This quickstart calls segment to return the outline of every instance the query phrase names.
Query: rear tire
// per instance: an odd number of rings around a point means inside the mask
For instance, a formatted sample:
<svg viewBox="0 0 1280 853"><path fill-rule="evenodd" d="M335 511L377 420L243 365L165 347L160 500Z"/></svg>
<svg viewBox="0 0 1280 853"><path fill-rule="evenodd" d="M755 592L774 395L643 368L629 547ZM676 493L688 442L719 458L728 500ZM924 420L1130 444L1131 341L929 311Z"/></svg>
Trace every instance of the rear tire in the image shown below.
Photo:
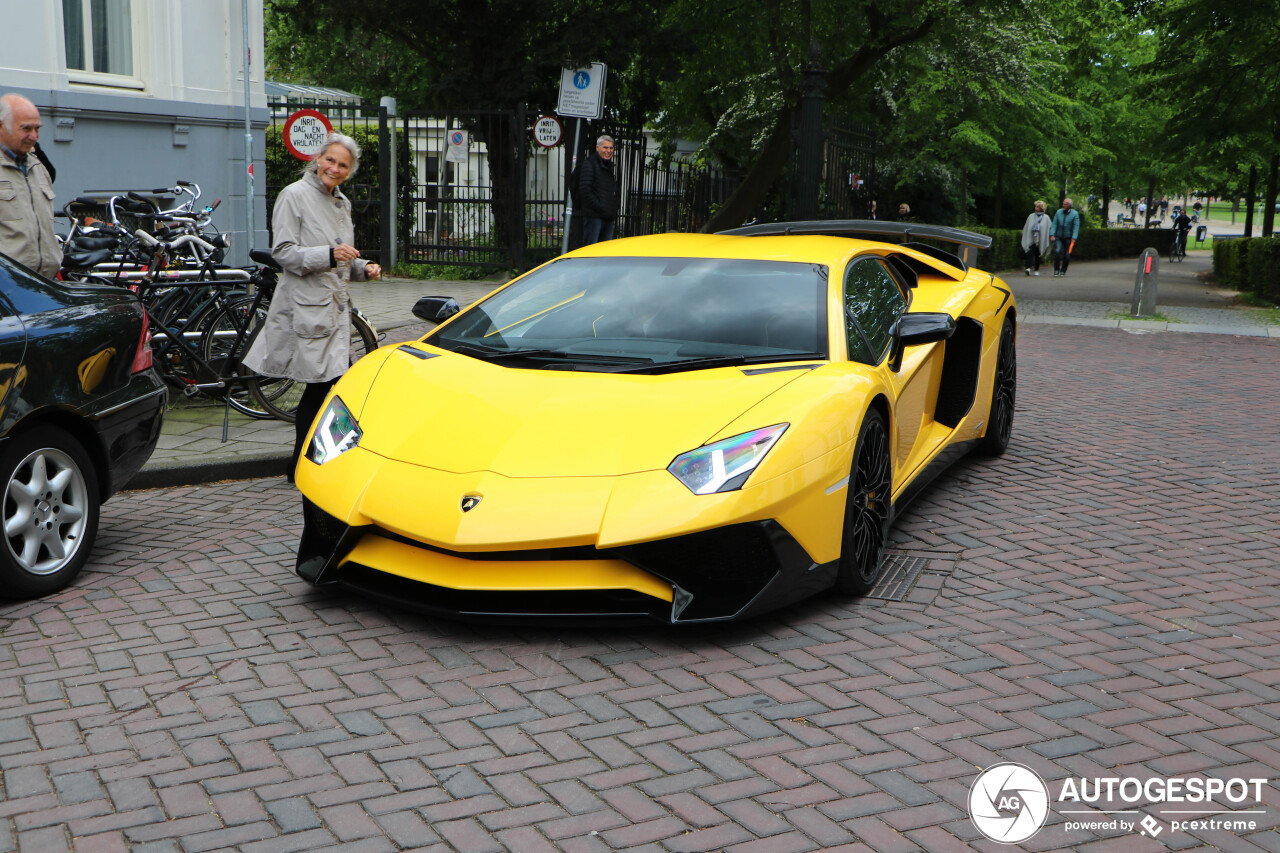
<svg viewBox="0 0 1280 853"><path fill-rule="evenodd" d="M31 598L53 593L70 583L86 563L96 537L100 505L96 472L85 450L70 434L55 426L42 426L10 439L0 454L0 484L3 488L3 544L0 548L0 587L5 597Z"/></svg>
<svg viewBox="0 0 1280 853"><path fill-rule="evenodd" d="M1006 317L1001 333L993 383L991 404L987 424L986 433L977 449L981 455L993 457L1002 455L1008 447L1011 437L1016 397L1017 372L1016 359L1016 329L1012 317Z"/></svg>
<svg viewBox="0 0 1280 853"><path fill-rule="evenodd" d="M863 595L871 591L879 578L890 525L892 476L887 425L879 411L871 408L864 417L855 447L851 472L847 488L846 507L836 588L839 592L854 595Z"/></svg>

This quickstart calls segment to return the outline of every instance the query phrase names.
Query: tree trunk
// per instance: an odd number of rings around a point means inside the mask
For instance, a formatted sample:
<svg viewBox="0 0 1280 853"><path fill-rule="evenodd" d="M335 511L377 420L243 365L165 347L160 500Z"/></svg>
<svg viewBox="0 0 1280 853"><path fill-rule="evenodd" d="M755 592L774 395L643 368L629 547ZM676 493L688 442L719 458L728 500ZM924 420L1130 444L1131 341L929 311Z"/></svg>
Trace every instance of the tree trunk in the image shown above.
<svg viewBox="0 0 1280 853"><path fill-rule="evenodd" d="M1262 232L1263 237L1271 237L1273 233L1278 185L1280 181L1280 153L1272 153L1267 183L1266 198L1264 204Z"/></svg>
<svg viewBox="0 0 1280 853"><path fill-rule="evenodd" d="M1150 222L1154 205L1154 178L1149 183L1146 198L1146 210L1143 227L1148 229Z"/></svg>
<svg viewBox="0 0 1280 853"><path fill-rule="evenodd" d="M792 151L791 130L798 107L788 106L779 116L743 181L721 207L702 228L702 232L713 232L739 226L755 214L784 169ZM893 30L891 20L874 9L869 29L878 37L858 50L854 55L832 67L825 75L827 101L835 101L845 94L857 80L872 69L877 61L896 47L916 42L929 33L937 17L955 11L941 8L917 21L908 20L903 30ZM951 5L972 8L978 4L978 0L962 0Z"/></svg>
<svg viewBox="0 0 1280 853"><path fill-rule="evenodd" d="M519 215L515 199L519 169L516 159L524 154L512 144L514 117L504 112L480 120L472 124L471 132L475 141L485 143L491 188L490 205L492 220L492 248L507 252L511 265L516 265L523 254L525 236L523 219Z"/></svg>
<svg viewBox="0 0 1280 853"><path fill-rule="evenodd" d="M780 115L759 154L743 180L731 195L702 228L702 232L711 233L740 226L756 214L758 208L765 195L781 175L791 151L791 134L792 112L788 111Z"/></svg>
<svg viewBox="0 0 1280 853"><path fill-rule="evenodd" d="M960 171L960 222L961 226L967 225L967 209L968 205L967 190L967 169L962 167Z"/></svg>
<svg viewBox="0 0 1280 853"><path fill-rule="evenodd" d="M1003 158L999 161L997 168L996 190L993 205L993 214L992 227L998 228L1001 227L1003 181L1005 162Z"/></svg>
<svg viewBox="0 0 1280 853"><path fill-rule="evenodd" d="M1110 227L1109 214L1109 209L1111 201L1111 191L1109 182L1105 182L1102 188L1102 209L1103 227Z"/></svg>
<svg viewBox="0 0 1280 853"><path fill-rule="evenodd" d="M1248 186L1246 194L1246 208L1244 232L1244 237L1249 238L1253 236L1253 223L1256 204L1257 176L1257 166L1251 166L1250 169Z"/></svg>

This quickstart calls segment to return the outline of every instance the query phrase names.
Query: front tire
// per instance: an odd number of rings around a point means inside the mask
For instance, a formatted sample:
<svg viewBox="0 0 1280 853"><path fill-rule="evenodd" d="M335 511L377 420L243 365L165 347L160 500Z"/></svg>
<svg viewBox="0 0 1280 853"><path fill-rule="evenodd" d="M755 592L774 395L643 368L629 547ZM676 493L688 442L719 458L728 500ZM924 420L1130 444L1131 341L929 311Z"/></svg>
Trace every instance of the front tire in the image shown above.
<svg viewBox="0 0 1280 853"><path fill-rule="evenodd" d="M1016 356L1016 329L1012 317L1006 317L1001 333L993 384L991 405L985 435L977 449L981 455L995 457L1003 454L1010 443L1016 396L1017 373Z"/></svg>
<svg viewBox="0 0 1280 853"><path fill-rule="evenodd" d="M849 482L836 588L839 592L854 595L863 595L871 591L879 577L888 535L891 511L891 489L892 479L888 432L884 417L874 408L865 414L856 444Z"/></svg>
<svg viewBox="0 0 1280 853"><path fill-rule="evenodd" d="M0 579L5 597L27 598L48 595L66 586L79 572L87 560L96 537L99 513L98 480L86 451L70 434L55 426L44 426L11 439L0 453L0 481L3 485L3 545L0 549Z"/></svg>

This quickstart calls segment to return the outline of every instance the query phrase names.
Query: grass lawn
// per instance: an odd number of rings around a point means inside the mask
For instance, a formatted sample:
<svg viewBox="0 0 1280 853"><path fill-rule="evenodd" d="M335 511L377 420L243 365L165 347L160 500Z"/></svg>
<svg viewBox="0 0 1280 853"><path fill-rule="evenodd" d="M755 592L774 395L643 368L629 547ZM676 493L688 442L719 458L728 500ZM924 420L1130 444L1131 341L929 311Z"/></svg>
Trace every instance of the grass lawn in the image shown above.
<svg viewBox="0 0 1280 853"><path fill-rule="evenodd" d="M1203 222L1207 220L1209 224L1216 222L1232 223L1232 206L1230 201L1223 201L1219 200L1208 204L1201 212L1201 221ZM1245 219L1246 211L1243 205L1235 214L1235 224L1242 224ZM1260 217L1263 211L1260 202L1255 213L1255 223L1260 223Z"/></svg>

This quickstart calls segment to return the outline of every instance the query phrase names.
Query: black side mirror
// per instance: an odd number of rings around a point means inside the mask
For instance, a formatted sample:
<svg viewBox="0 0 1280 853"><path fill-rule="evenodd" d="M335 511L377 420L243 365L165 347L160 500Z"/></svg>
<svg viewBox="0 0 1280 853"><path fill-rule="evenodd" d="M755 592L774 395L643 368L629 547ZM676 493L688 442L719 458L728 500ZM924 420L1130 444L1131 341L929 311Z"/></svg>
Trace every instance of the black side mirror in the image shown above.
<svg viewBox="0 0 1280 853"><path fill-rule="evenodd" d="M891 367L896 373L900 368L905 348L949 339L956 330L955 320L948 313L934 312L908 313L901 316L895 329Z"/></svg>
<svg viewBox="0 0 1280 853"><path fill-rule="evenodd" d="M420 319L430 322L439 323L459 313L460 308L455 298L450 296L426 296L420 298L412 308L412 313Z"/></svg>

